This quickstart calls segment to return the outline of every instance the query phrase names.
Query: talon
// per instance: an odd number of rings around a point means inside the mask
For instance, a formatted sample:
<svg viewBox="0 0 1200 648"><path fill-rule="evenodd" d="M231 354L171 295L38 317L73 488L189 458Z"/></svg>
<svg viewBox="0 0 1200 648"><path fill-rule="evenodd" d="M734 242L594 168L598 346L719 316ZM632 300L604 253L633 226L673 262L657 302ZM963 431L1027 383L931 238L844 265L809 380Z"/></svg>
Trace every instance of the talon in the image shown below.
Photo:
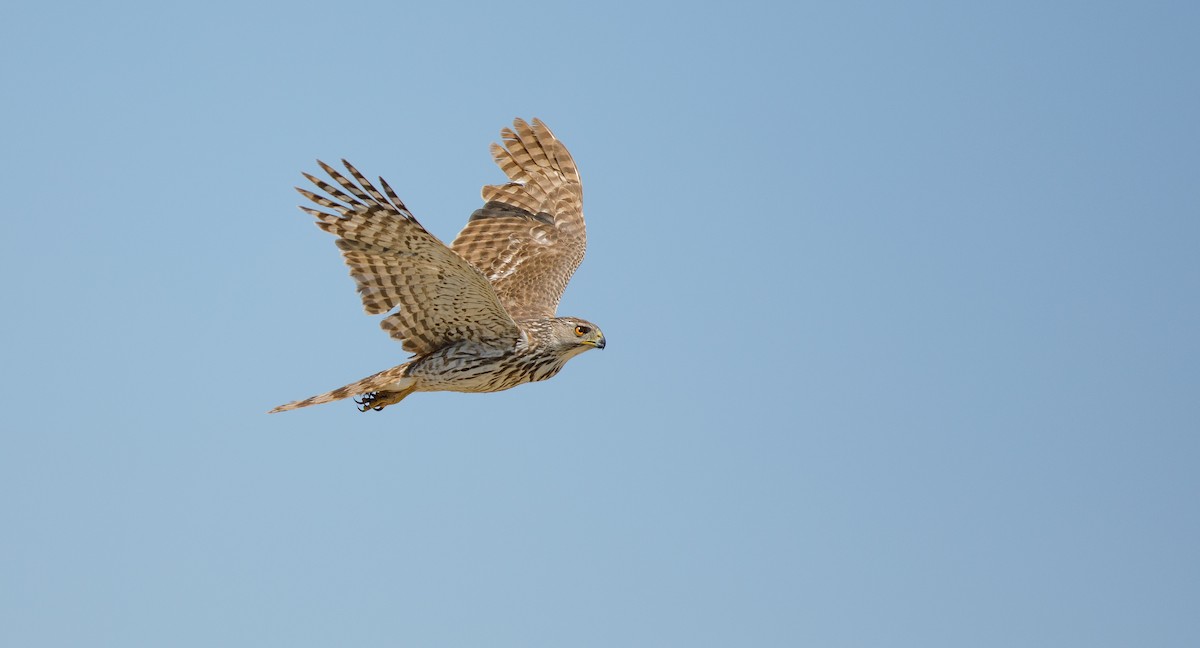
<svg viewBox="0 0 1200 648"><path fill-rule="evenodd" d="M380 392L376 391L362 395L362 400L354 399L360 412L364 412L368 410L381 411L385 408L398 402L406 396L408 392Z"/></svg>
<svg viewBox="0 0 1200 648"><path fill-rule="evenodd" d="M360 412L364 412L369 409L373 409L377 411L382 408L371 405L378 399L377 392L371 392L373 393L364 394L361 400L357 399L353 399L358 406L357 408Z"/></svg>

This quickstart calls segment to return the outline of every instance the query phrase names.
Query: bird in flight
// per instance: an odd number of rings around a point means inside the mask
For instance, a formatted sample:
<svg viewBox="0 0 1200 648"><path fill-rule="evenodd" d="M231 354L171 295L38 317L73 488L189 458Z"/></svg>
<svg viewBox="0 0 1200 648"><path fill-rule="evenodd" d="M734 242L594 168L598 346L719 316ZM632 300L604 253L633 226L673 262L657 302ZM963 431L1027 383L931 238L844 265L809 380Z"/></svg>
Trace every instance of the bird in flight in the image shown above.
<svg viewBox="0 0 1200 648"><path fill-rule="evenodd" d="M381 321L381 327L414 355L404 363L325 393L275 407L271 414L357 396L360 411L381 410L418 391L493 392L555 376L570 359L590 349L603 349L607 341L598 326L577 317L556 317L557 306L566 285L585 254L586 238L580 177L570 152L538 118L528 123L519 118L501 132L503 144L491 144L491 154L510 182L482 187L483 203L449 247L428 232L415 218L388 183L379 177L379 189L344 159L347 175L318 160L332 183L306 173L305 177L325 195L297 187L300 194L321 209L301 205L321 229L333 234L354 279L366 312L375 315L395 310Z"/></svg>

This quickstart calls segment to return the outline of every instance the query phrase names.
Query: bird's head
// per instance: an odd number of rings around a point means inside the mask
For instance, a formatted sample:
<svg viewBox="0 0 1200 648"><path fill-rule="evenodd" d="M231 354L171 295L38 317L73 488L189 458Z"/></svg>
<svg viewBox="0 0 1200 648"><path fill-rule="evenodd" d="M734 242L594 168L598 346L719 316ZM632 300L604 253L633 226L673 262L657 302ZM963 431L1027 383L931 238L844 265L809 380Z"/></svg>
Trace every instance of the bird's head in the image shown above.
<svg viewBox="0 0 1200 648"><path fill-rule="evenodd" d="M563 317L552 320L551 332L555 345L572 355L594 348L601 349L605 348L606 342L604 335L597 326L585 320L572 317Z"/></svg>

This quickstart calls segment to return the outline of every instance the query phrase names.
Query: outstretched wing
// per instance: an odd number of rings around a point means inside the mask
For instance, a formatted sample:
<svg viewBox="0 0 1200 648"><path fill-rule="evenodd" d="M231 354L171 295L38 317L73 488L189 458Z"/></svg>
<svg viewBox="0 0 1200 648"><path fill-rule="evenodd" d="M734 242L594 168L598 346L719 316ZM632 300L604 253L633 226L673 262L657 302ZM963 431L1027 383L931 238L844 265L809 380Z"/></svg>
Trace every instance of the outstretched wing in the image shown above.
<svg viewBox="0 0 1200 648"><path fill-rule="evenodd" d="M399 305L399 310L383 320L380 326L412 353L430 353L452 342L466 340L512 344L521 334L485 275L429 233L418 222L388 184L380 178L386 197L346 160L342 162L357 184L322 162L317 162L340 188L311 175L303 175L330 197L297 188L307 199L337 214L302 206L302 210L316 217L320 228L340 238L336 241L355 281L367 313L382 314Z"/></svg>
<svg viewBox="0 0 1200 648"><path fill-rule="evenodd" d="M452 244L452 249L480 270L491 282L510 315L515 318L553 317L562 294L571 276L582 260L586 246L586 232L582 209L582 187L575 163L566 148L539 119L534 119L531 125L518 117L511 128L500 131L505 145L492 144L491 151L494 159L510 180L508 184L484 186L482 192L485 205L474 213Z"/></svg>

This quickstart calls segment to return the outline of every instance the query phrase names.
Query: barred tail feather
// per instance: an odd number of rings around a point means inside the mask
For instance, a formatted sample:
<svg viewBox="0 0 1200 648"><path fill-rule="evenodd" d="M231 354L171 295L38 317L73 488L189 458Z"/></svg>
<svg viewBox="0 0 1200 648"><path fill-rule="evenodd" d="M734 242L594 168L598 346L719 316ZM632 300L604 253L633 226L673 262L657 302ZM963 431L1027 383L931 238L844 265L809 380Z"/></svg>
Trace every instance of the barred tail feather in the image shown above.
<svg viewBox="0 0 1200 648"><path fill-rule="evenodd" d="M413 379L405 377L404 373L410 365L406 364L389 369L328 392L281 405L272 409L267 413L277 413L340 400L354 396L382 391L384 387L390 387L388 393L395 392L399 397L392 402L397 402L414 390Z"/></svg>

